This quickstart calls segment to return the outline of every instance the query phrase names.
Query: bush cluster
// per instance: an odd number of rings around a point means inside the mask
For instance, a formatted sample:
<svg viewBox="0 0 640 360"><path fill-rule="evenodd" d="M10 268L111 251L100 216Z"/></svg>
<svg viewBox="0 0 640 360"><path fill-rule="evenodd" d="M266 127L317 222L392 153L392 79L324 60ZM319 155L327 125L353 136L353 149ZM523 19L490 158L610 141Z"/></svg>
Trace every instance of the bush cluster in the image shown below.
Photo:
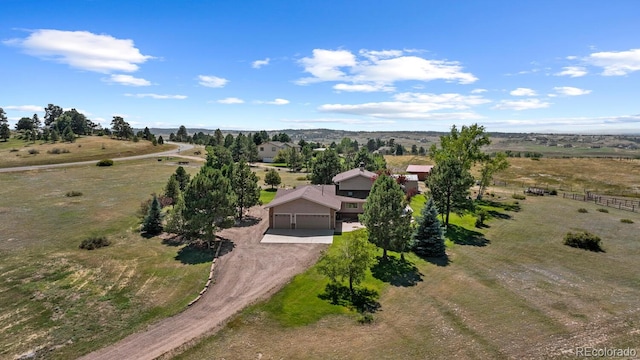
<svg viewBox="0 0 640 360"><path fill-rule="evenodd" d="M573 247L597 252L602 251L601 244L601 238L591 233L584 231L586 232L580 232L574 233L570 232L565 235L564 240L564 244Z"/></svg>
<svg viewBox="0 0 640 360"><path fill-rule="evenodd" d="M69 153L71 152L67 149L54 148L52 149L47 151L48 154L56 154Z"/></svg>
<svg viewBox="0 0 640 360"><path fill-rule="evenodd" d="M82 249L91 250L103 247L109 246L111 243L105 236L92 236L82 241L82 242L79 247Z"/></svg>
<svg viewBox="0 0 640 360"><path fill-rule="evenodd" d="M629 224L633 224L634 222L633 220L629 219L621 219L620 222Z"/></svg>
<svg viewBox="0 0 640 360"><path fill-rule="evenodd" d="M597 211L600 212L605 213L609 213L608 209L602 208L598 208Z"/></svg>
<svg viewBox="0 0 640 360"><path fill-rule="evenodd" d="M519 200L525 200L526 198L526 196L522 194L514 194L513 193L512 198Z"/></svg>
<svg viewBox="0 0 640 360"><path fill-rule="evenodd" d="M97 166L105 167L106 166L112 166L114 163L114 161L110 159L104 159L99 161L98 160Z"/></svg>
<svg viewBox="0 0 640 360"><path fill-rule="evenodd" d="M588 213L588 210L585 208L579 208L577 211L580 213Z"/></svg>
<svg viewBox="0 0 640 360"><path fill-rule="evenodd" d="M555 189L553 189L549 191L549 195L558 195L558 191Z"/></svg>
<svg viewBox="0 0 640 360"><path fill-rule="evenodd" d="M73 197L82 196L83 194L82 192L78 191L70 191L66 193L67 198L68 197Z"/></svg>
<svg viewBox="0 0 640 360"><path fill-rule="evenodd" d="M40 150L34 149L29 149L28 152L29 154L34 155L41 153L38 151Z"/></svg>

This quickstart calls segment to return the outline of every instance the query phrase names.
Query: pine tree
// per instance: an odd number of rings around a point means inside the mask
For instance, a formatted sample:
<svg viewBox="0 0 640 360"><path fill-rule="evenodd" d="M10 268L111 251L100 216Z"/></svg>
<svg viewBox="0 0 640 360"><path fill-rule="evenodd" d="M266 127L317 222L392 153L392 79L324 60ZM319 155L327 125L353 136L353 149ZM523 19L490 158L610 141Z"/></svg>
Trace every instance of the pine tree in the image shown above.
<svg viewBox="0 0 640 360"><path fill-rule="evenodd" d="M432 198L429 198L422 211L421 215L417 220L418 225L415 229L413 236L414 243L413 248L414 252L420 256L427 257L442 257L446 255L445 250L443 229L439 220L438 219L438 212Z"/></svg>
<svg viewBox="0 0 640 360"><path fill-rule="evenodd" d="M162 232L163 229L162 224L162 220L161 207L156 195L154 195L150 206L147 214L143 222L142 231L150 235L156 235Z"/></svg>
<svg viewBox="0 0 640 360"><path fill-rule="evenodd" d="M260 188L258 185L258 178L256 174L252 172L247 163L245 158L241 157L238 163L234 168L231 180L232 188L236 195L237 201L238 213L237 218L241 220L245 209L258 204L260 199Z"/></svg>
<svg viewBox="0 0 640 360"><path fill-rule="evenodd" d="M180 194L181 190L180 188L180 184L178 183L176 174L172 174L169 179L165 187L164 194L167 197L172 199L172 204L175 204L176 200Z"/></svg>
<svg viewBox="0 0 640 360"><path fill-rule="evenodd" d="M281 184L281 178L277 171L275 169L271 169L266 173L265 178L265 180L264 180L267 185L271 185L272 190L275 186L277 186Z"/></svg>
<svg viewBox="0 0 640 360"><path fill-rule="evenodd" d="M174 200L174 204L172 209L168 212L166 224L164 227L165 231L170 233L182 235L185 231L185 222L183 214L185 207L184 197L183 199L182 193L178 192L177 196Z"/></svg>
<svg viewBox="0 0 640 360"><path fill-rule="evenodd" d="M182 166L179 166L176 170L174 175L179 185L180 190L184 192L186 189L188 185L190 180L190 176Z"/></svg>

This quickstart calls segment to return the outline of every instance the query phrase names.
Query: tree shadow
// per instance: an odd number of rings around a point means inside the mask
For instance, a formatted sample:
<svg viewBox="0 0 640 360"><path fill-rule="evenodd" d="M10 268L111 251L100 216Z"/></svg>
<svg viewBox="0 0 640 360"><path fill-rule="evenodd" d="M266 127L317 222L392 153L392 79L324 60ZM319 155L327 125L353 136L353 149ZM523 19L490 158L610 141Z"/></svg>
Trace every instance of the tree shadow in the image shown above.
<svg viewBox="0 0 640 360"><path fill-rule="evenodd" d="M236 246L234 242L228 239L218 236L218 241L220 248L219 252L218 257L221 257L231 252L235 247Z"/></svg>
<svg viewBox="0 0 640 360"><path fill-rule="evenodd" d="M451 262L451 261L448 256L449 255L445 255L441 257L424 257L423 259L428 262L437 266L442 267L448 266Z"/></svg>
<svg viewBox="0 0 640 360"><path fill-rule="evenodd" d="M404 259L399 259L389 255L387 259L378 256L378 262L371 268L372 276L380 280L391 284L391 285L404 287L413 286L422 281L422 275L413 263Z"/></svg>
<svg viewBox="0 0 640 360"><path fill-rule="evenodd" d="M321 299L328 301L332 304L348 307L356 310L361 313L374 313L380 309L381 305L377 300L379 296L378 292L374 290L365 288L355 288L352 295L348 287L340 284L330 283L325 288L325 292L317 296Z"/></svg>
<svg viewBox="0 0 640 360"><path fill-rule="evenodd" d="M205 263L210 262L213 260L215 254L214 249L202 248L193 244L189 244L181 248L180 249L174 259L177 260L184 264L192 265Z"/></svg>
<svg viewBox="0 0 640 360"><path fill-rule="evenodd" d="M165 238L162 239L162 244L165 245L170 246L174 246L174 247L183 245L186 243L183 237L179 235L173 235L173 236Z"/></svg>
<svg viewBox="0 0 640 360"><path fill-rule="evenodd" d="M449 224L449 225L446 231L446 236L456 244L460 245L481 246L485 246L489 244L490 240L486 239L483 234L479 232L467 229L457 225Z"/></svg>
<svg viewBox="0 0 640 360"><path fill-rule="evenodd" d="M507 220L512 219L512 216L508 214L499 212L494 210L489 210L488 212L491 217L498 219Z"/></svg>
<svg viewBox="0 0 640 360"><path fill-rule="evenodd" d="M244 216L235 222L235 227L249 227L258 224L262 219L263 218L248 215Z"/></svg>
<svg viewBox="0 0 640 360"><path fill-rule="evenodd" d="M506 210L507 211L519 212L521 209L521 205L519 204L494 201L482 199L483 200L476 200L474 201L475 205L481 205L494 207Z"/></svg>

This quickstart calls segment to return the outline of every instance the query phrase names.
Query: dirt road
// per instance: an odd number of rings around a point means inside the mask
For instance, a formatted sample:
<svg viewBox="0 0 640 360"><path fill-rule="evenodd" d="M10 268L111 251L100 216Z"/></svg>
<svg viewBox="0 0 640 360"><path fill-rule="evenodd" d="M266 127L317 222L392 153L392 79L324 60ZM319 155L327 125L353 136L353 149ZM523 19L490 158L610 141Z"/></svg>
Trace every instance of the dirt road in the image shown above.
<svg viewBox="0 0 640 360"><path fill-rule="evenodd" d="M188 342L218 330L235 313L259 299L266 298L284 285L296 274L301 272L314 262L326 245L310 244L260 244L259 242L268 226L268 212L262 207L250 208L249 215L256 221L250 221L243 226L225 230L218 235L231 241L222 248L222 254L217 261L215 272L215 284L205 294L200 301L182 313L149 326L146 331L133 334L115 344L84 356L83 360L112 359L154 359L175 349Z"/></svg>

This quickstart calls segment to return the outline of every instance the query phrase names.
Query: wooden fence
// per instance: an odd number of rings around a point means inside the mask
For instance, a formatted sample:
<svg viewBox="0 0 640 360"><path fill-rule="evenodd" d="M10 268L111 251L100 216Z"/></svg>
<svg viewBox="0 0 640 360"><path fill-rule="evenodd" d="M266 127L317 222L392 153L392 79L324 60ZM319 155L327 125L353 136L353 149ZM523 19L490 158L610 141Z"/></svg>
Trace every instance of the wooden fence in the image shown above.
<svg viewBox="0 0 640 360"><path fill-rule="evenodd" d="M594 202L595 204L618 209L623 210L635 212L640 212L640 200L632 199L617 198L615 197L595 194L591 192L587 192L584 194L579 194L563 193L563 198L567 198L580 201L585 201Z"/></svg>

